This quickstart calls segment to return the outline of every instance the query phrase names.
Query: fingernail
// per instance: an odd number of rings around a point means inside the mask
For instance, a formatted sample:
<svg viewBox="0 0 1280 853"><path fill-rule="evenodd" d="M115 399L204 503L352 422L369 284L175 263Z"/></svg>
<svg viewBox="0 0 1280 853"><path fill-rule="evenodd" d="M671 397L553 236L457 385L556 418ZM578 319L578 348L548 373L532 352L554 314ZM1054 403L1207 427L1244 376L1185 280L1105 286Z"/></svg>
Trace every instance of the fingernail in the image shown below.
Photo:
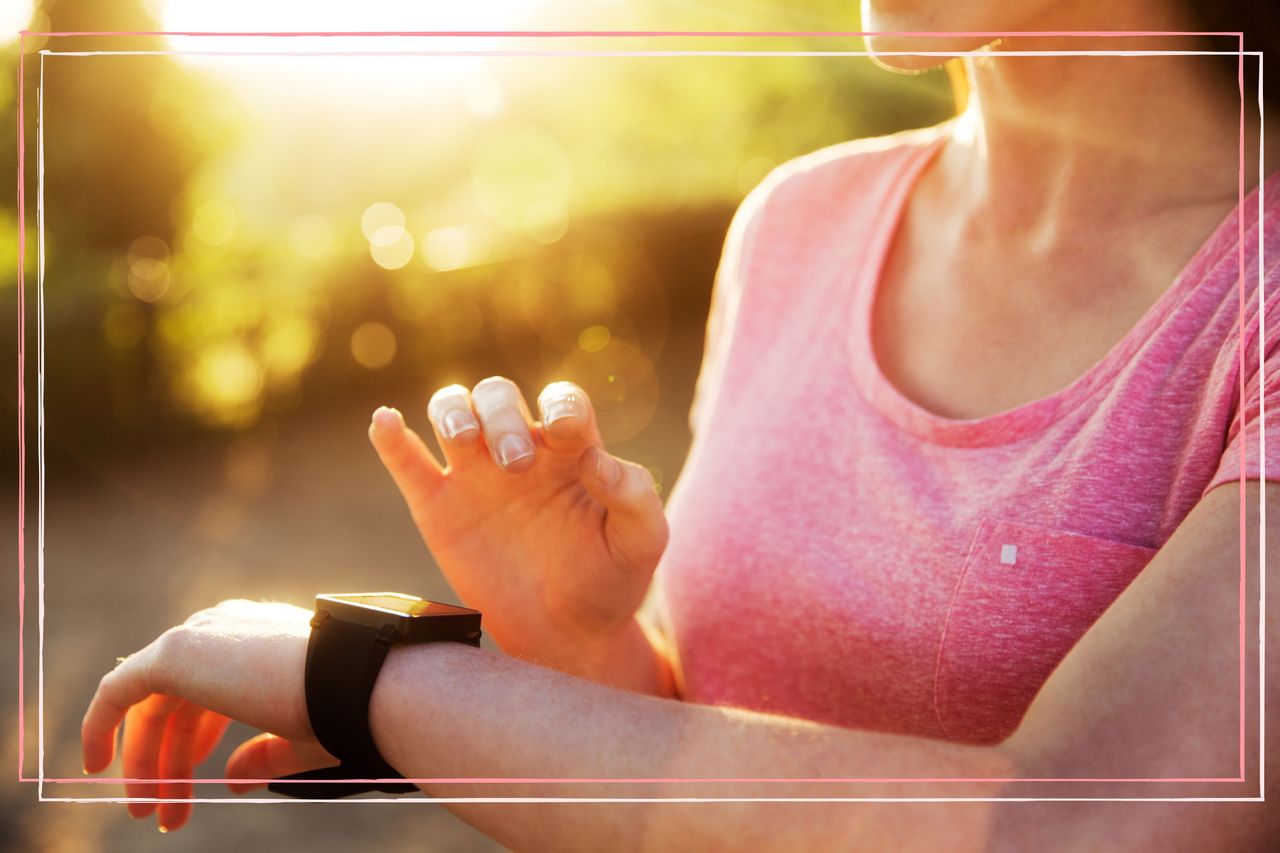
<svg viewBox="0 0 1280 853"><path fill-rule="evenodd" d="M442 431L447 439L453 439L461 434L478 428L474 418L464 411L453 409L445 414L442 425Z"/></svg>
<svg viewBox="0 0 1280 853"><path fill-rule="evenodd" d="M553 399L544 404L543 410L544 416L544 423L548 425L565 418L581 418L579 400L573 394Z"/></svg>
<svg viewBox="0 0 1280 853"><path fill-rule="evenodd" d="M383 429L389 429L395 426L402 421L402 415L397 409L381 406L374 412L373 419L374 424Z"/></svg>
<svg viewBox="0 0 1280 853"><path fill-rule="evenodd" d="M609 487L617 483L621 475L621 469L618 463L603 451L596 449L596 462L595 471L596 477Z"/></svg>
<svg viewBox="0 0 1280 853"><path fill-rule="evenodd" d="M514 463L533 454L533 448L529 442L521 436L513 433L508 433L499 440L496 451L499 464L504 467L508 467Z"/></svg>

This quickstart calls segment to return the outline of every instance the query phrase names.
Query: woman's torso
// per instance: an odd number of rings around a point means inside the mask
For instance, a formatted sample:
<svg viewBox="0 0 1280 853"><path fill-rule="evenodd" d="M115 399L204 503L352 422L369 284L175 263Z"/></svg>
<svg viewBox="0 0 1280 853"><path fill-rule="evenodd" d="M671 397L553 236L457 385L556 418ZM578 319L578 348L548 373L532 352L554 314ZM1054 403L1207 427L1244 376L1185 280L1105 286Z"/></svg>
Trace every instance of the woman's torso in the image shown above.
<svg viewBox="0 0 1280 853"><path fill-rule="evenodd" d="M676 653L678 677L686 699L771 711L854 727L980 742L1006 737L1058 661L1154 554L1211 483L1224 481L1223 455L1237 401L1240 314L1235 219L1223 223L1174 283L1104 357L1060 391L987 417L958 421L937 416L899 392L875 363L870 332L875 290L910 188L939 143L936 132L829 148L787 166L757 192L751 234L727 287L740 292L714 362L704 366L715 386L700 405L694 446L671 503L673 535L660 569L663 612ZM1257 232L1246 205L1245 244L1256 263ZM1246 350L1249 317L1256 316L1256 287L1246 286Z"/></svg>

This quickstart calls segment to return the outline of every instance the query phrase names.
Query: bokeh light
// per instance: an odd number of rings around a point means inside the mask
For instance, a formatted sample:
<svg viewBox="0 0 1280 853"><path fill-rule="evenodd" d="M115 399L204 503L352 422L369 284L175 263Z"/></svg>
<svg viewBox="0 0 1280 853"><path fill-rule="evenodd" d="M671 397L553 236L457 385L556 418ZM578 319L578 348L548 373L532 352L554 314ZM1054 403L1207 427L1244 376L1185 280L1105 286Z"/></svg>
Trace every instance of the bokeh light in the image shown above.
<svg viewBox="0 0 1280 853"><path fill-rule="evenodd" d="M176 396L201 418L213 423L231 426L242 426L252 422L260 408L263 385L263 373L257 361L241 340L227 340L204 347L193 353L185 369L179 376L175 390Z"/></svg>
<svg viewBox="0 0 1280 853"><path fill-rule="evenodd" d="M405 216L399 207L389 202L377 202L368 206L363 213L361 219L361 229L367 241L373 242L380 232L388 228L403 230L406 223Z"/></svg>
<svg viewBox="0 0 1280 853"><path fill-rule="evenodd" d="M296 315L287 315L273 318L261 336L261 355L268 382L275 388L286 388L294 385L305 367L312 361L317 349L317 332L313 324L303 317Z"/></svg>
<svg viewBox="0 0 1280 853"><path fill-rule="evenodd" d="M658 408L660 387L654 364L643 350L625 341L614 338L602 347L593 351L577 348L561 362L555 373L556 378L576 382L586 391L595 408L602 436L609 442L623 441L638 435L650 422Z"/></svg>
<svg viewBox="0 0 1280 853"><path fill-rule="evenodd" d="M380 369L391 363L395 356L397 348L397 341L394 332L384 324L372 321L359 325L351 335L350 348L352 356L360 366L370 369Z"/></svg>
<svg viewBox="0 0 1280 853"><path fill-rule="evenodd" d="M423 241L423 262L429 269L439 272L450 271L483 263L488 259L490 251L490 239L485 229L479 226L459 226L438 227L427 233Z"/></svg>
<svg viewBox="0 0 1280 853"><path fill-rule="evenodd" d="M599 325L593 325L583 330L578 339L578 346L583 350L589 352L596 352L607 346L612 337L607 327Z"/></svg>
<svg viewBox="0 0 1280 853"><path fill-rule="evenodd" d="M377 231L370 243L370 254L375 263L388 270L400 269L408 264L414 253L414 241L406 230L397 226L385 226Z"/></svg>
<svg viewBox="0 0 1280 853"><path fill-rule="evenodd" d="M150 303L160 300L169 289L170 274L168 265L169 253L168 245L158 237L145 236L137 239L130 246L127 257L128 269L127 285L130 292L141 301Z"/></svg>

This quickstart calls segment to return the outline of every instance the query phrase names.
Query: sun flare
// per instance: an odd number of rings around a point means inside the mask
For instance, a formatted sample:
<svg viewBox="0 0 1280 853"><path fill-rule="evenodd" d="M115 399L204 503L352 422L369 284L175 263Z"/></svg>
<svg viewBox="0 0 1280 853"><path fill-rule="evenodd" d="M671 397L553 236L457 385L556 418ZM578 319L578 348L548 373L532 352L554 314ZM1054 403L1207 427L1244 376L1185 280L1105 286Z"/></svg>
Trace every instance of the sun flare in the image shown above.
<svg viewBox="0 0 1280 853"><path fill-rule="evenodd" d="M304 3L290 0L155 0L158 16L171 46L183 59L214 74L256 87L263 85L265 70L273 81L306 79L317 87L331 90L358 87L365 96L374 97L390 92L397 95L467 73L484 60L473 52L495 49L500 43L499 37L450 37L386 34L456 32L500 32L525 27L538 0L490 0L476 4L423 3L416 0L316 0ZM263 35L308 32L316 35Z"/></svg>

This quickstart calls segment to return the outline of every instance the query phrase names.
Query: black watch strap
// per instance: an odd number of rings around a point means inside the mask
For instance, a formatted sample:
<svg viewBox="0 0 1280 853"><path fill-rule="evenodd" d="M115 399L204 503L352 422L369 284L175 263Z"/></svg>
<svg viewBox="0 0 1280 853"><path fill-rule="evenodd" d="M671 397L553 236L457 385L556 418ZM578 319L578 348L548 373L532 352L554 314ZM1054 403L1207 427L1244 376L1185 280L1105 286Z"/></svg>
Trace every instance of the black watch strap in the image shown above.
<svg viewBox="0 0 1280 853"><path fill-rule="evenodd" d="M413 784L388 782L334 782L330 784L313 780L393 779L403 777L383 759L376 746L369 726L368 711L372 691L395 636L390 626L378 629L332 618L326 612L318 612L313 619L306 660L305 687L308 713L312 728L320 744L341 761L341 765L286 776L267 785L270 791L292 797L329 799L370 791L405 793L417 790Z"/></svg>
<svg viewBox="0 0 1280 853"><path fill-rule="evenodd" d="M298 773L272 780L268 785L268 790L275 794L302 799L337 799L368 792L409 793L419 790L415 785L408 783L351 781L363 778L386 778L385 774L371 775L363 771L356 770L344 764L332 766ZM392 776L400 775L393 772Z"/></svg>

